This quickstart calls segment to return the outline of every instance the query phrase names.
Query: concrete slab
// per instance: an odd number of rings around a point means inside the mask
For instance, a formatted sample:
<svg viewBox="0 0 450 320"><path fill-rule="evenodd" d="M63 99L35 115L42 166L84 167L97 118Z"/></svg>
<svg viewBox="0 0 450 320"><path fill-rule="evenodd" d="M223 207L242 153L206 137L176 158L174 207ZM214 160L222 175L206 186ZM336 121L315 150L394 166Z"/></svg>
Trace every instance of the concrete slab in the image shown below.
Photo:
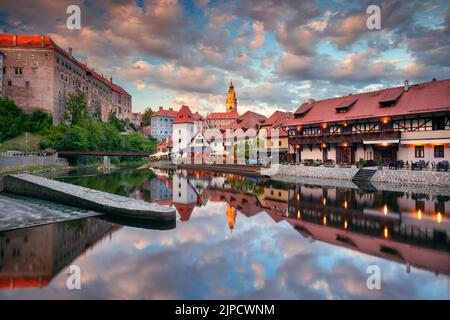
<svg viewBox="0 0 450 320"><path fill-rule="evenodd" d="M1 194L0 192L0 232L3 231L29 227L47 224L96 216L100 216L104 214L98 212L76 208L36 199L13 195Z"/></svg>
<svg viewBox="0 0 450 320"><path fill-rule="evenodd" d="M176 220L176 212L174 208L160 206L155 204L103 192L41 177L28 174L7 175L4 180L4 192L40 199L84 209L91 210L108 214L137 219L164 220Z"/></svg>

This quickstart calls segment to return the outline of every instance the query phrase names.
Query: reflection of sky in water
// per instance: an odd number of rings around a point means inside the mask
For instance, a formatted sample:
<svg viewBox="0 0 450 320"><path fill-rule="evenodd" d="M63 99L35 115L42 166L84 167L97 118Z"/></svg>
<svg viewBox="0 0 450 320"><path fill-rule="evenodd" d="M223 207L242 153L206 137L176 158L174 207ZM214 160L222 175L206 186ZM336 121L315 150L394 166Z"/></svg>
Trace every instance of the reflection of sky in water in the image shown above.
<svg viewBox="0 0 450 320"><path fill-rule="evenodd" d="M448 277L413 268L407 274L406 266L351 250L304 238L286 222L276 223L263 212L250 218L238 213L234 231L229 230L225 213L226 203L209 202L206 206L195 208L189 221L185 222L177 221L176 229L168 231L147 230L125 227L114 233L111 240L106 239L72 262L82 269L82 291L70 291L65 288L65 269L58 274L46 288L38 289L0 290L0 298L73 298L192 299L239 299L248 298L275 299L288 298L299 299L404 298L411 299L450 298ZM372 264L380 265L382 273L382 290L368 290L366 286L366 267Z"/></svg>

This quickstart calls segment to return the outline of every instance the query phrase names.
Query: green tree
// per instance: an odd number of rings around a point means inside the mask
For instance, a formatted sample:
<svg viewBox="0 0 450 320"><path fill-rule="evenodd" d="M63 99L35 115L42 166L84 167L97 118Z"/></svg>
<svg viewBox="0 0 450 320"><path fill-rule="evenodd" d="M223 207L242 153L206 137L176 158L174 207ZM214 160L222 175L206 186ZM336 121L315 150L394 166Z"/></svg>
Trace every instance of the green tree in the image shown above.
<svg viewBox="0 0 450 320"><path fill-rule="evenodd" d="M26 131L35 133L36 132L42 132L50 128L52 125L53 120L51 115L41 110L36 110L32 112L32 113L28 118L25 124L25 127Z"/></svg>
<svg viewBox="0 0 450 320"><path fill-rule="evenodd" d="M66 110L64 118L71 126L78 125L85 121L89 119L88 106L85 93L78 90L76 94L69 93L68 100L66 106Z"/></svg>
<svg viewBox="0 0 450 320"><path fill-rule="evenodd" d="M151 118L153 114L153 111L150 107L146 108L142 116L143 126L149 126L151 123Z"/></svg>
<svg viewBox="0 0 450 320"><path fill-rule="evenodd" d="M150 143L149 140L145 139L141 134L137 133L132 133L129 135L124 137L124 149L127 151L132 151L136 152L149 151L149 147Z"/></svg>
<svg viewBox="0 0 450 320"><path fill-rule="evenodd" d="M78 126L71 126L68 130L62 138L62 139L56 142L55 146L57 150L89 150L89 138L88 138L90 134L88 130L82 127Z"/></svg>
<svg viewBox="0 0 450 320"><path fill-rule="evenodd" d="M109 116L109 123L113 125L118 131L123 132L125 131L127 126L127 122L118 118L117 117L115 112L111 112Z"/></svg>
<svg viewBox="0 0 450 320"><path fill-rule="evenodd" d="M156 153L157 149L157 144L158 142L156 138L154 138L150 133L147 137L147 138L149 141L149 150L151 154Z"/></svg>
<svg viewBox="0 0 450 320"><path fill-rule="evenodd" d="M6 97L4 98L0 98L0 142L1 142L7 139L15 137L21 134L24 130L24 125L26 117L22 110L16 105L14 101Z"/></svg>

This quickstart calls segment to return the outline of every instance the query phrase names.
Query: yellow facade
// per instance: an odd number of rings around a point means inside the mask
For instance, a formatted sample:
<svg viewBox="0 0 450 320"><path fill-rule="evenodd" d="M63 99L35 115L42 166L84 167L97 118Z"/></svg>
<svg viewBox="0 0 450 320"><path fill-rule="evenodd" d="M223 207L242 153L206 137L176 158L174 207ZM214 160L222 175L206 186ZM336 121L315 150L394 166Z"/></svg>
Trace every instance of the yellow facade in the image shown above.
<svg viewBox="0 0 450 320"><path fill-rule="evenodd" d="M230 81L230 84L226 100L226 111L229 112L237 112L237 102L236 95L234 89L234 87L232 81Z"/></svg>

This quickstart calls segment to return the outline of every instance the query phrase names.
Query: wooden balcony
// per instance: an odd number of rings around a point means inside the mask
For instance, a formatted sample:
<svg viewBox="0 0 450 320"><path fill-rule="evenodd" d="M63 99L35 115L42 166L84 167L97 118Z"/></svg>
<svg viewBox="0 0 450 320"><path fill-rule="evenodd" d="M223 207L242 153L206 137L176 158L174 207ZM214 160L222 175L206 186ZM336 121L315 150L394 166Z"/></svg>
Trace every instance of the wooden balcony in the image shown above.
<svg viewBox="0 0 450 320"><path fill-rule="evenodd" d="M328 144L353 143L361 143L365 140L387 140L400 139L400 132L388 131L384 132L380 132L358 133L344 133L331 135L325 134L313 136L295 136L289 137L289 144L321 144L323 143Z"/></svg>

